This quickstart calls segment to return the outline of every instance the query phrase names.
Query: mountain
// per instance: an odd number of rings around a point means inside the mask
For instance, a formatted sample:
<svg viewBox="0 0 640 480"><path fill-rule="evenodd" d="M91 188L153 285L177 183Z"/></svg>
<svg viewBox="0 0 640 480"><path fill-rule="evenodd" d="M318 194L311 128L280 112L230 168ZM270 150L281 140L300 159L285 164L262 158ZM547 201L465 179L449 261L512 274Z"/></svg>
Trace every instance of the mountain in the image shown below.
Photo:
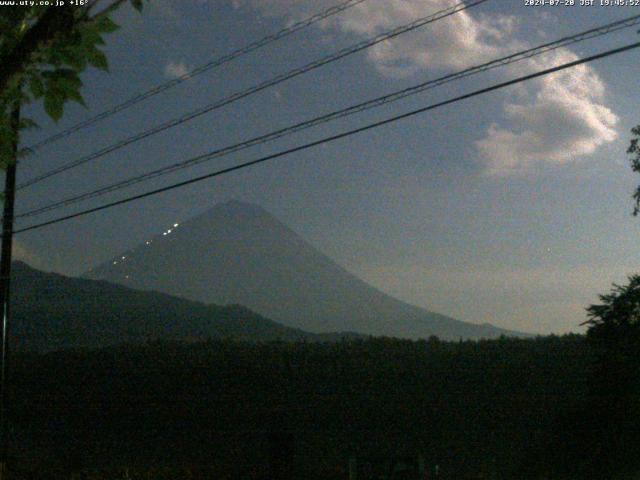
<svg viewBox="0 0 640 480"><path fill-rule="evenodd" d="M350 273L313 247L273 216L258 206L236 201L218 205L203 214L179 224L86 273L86 278L101 279L143 290L155 290L197 301L220 304L239 303L282 324L312 332L352 331L364 334L393 336L404 338L424 338L435 335L443 339L460 339L494 338L503 335L524 335L517 332L506 331L488 324L478 325L464 322L405 303L376 289Z"/></svg>
<svg viewBox="0 0 640 480"><path fill-rule="evenodd" d="M21 262L14 262L12 278L12 306L13 316L10 335L18 350L47 351L65 348L92 348L124 343L139 343L151 340L204 340L208 338L233 338L251 341L285 340L290 341L308 340L313 341L333 340L342 337L338 334L320 336L280 325L238 305L224 306L208 305L155 292L143 292L102 281L72 278L36 270Z"/></svg>

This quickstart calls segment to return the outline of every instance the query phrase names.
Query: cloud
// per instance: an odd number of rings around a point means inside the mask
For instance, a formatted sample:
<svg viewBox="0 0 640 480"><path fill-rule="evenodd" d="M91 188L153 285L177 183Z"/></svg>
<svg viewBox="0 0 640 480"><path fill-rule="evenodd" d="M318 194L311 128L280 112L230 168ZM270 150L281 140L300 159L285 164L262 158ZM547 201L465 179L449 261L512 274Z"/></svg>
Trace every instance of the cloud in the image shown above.
<svg viewBox="0 0 640 480"><path fill-rule="evenodd" d="M184 62L175 62L171 61L165 65L164 73L166 77L171 78L179 78L184 76L188 74L190 70Z"/></svg>
<svg viewBox="0 0 640 480"><path fill-rule="evenodd" d="M562 164L594 153L599 147L618 138L615 128L618 119L612 110L604 105L605 86L593 69L585 64L535 80L535 94L525 101L507 102L504 107L505 116L510 128L501 127L496 122L490 126L485 137L476 143L481 159L486 164L488 173L500 175L525 172L531 165L543 163ZM529 62L528 68L532 71L575 60L577 56L568 50L558 50L544 63L539 60Z"/></svg>
<svg viewBox="0 0 640 480"><path fill-rule="evenodd" d="M509 174L526 172L532 165L544 163L560 164L592 154L601 146L616 139L617 116L605 104L605 85L590 66L582 65L511 89L520 97L506 102L503 110L505 127L498 121L488 127L483 138L475 143L478 159L490 174ZM382 75L393 77L406 77L425 71L452 71L466 68L532 46L518 39L518 19L508 15L484 15L480 8L466 10L409 33L379 44L367 51L367 58ZM367 38L426 15L458 4L459 0L369 0L319 23L324 32ZM236 7L250 6L266 16L283 17L289 22L299 20L334 4L334 0L317 0L313 2L294 0L233 0ZM544 60L534 59L503 70L510 78L575 59L576 55L567 48L545 56Z"/></svg>
<svg viewBox="0 0 640 480"><path fill-rule="evenodd" d="M467 10L456 14L414 31L381 43L368 50L368 58L382 74L399 77L405 77L424 70L437 69L461 69L499 55L503 48L502 43L504 36L513 29L515 22L512 17L501 16L491 19L484 17L473 18ZM428 11L422 1L393 1L365 3L361 9L363 15L359 23L353 13L351 18L346 16L337 22L343 31L369 37L397 26L407 24L429 12L438 11L458 3L446 0L431 0Z"/></svg>
<svg viewBox="0 0 640 480"><path fill-rule="evenodd" d="M455 14L409 33L381 43L367 50L368 58L381 73L394 76L406 76L425 68L461 68L481 59L487 59L497 54L506 35L513 30L515 23L514 17L502 15L473 18L469 9ZM367 38L433 13L460 4L459 0L368 0L318 24L325 31ZM292 22L309 16L335 4L332 0L321 0L313 2L302 2L294 0L233 0L235 8L250 5L266 16L281 16Z"/></svg>

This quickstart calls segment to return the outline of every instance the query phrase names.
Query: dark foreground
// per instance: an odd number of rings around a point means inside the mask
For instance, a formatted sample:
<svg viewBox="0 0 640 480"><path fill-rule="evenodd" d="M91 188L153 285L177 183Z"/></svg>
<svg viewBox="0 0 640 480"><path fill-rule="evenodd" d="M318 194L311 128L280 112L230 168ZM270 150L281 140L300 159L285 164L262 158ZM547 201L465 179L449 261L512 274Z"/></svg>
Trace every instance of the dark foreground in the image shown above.
<svg viewBox="0 0 640 480"><path fill-rule="evenodd" d="M66 351L43 355L22 354L13 358L11 416L13 471L16 478L70 478L72 473L98 478L153 478L260 479L277 469L284 479L348 479L348 458L423 457L428 478L434 478L436 464L440 478L462 479L481 478L634 478L640 452L638 397L632 393L599 388L602 372L597 353L581 335L522 340L446 343L433 340L416 342L381 339L324 344L288 343L250 344L219 341L196 344L152 344L93 351Z"/></svg>

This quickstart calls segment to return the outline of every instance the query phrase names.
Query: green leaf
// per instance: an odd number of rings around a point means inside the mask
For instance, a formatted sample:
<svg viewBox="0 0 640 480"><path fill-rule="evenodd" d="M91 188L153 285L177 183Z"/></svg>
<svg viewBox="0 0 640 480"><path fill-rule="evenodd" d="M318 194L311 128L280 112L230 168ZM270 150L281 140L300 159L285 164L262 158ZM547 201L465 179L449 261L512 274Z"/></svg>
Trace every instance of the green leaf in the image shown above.
<svg viewBox="0 0 640 480"><path fill-rule="evenodd" d="M81 40L80 42L83 47L88 50L92 48L96 45L104 45L105 43L95 25L92 23L83 26L81 30Z"/></svg>
<svg viewBox="0 0 640 480"><path fill-rule="evenodd" d="M44 98L44 107L47 114L57 123L62 116L64 111L64 98L58 95L47 92L47 94Z"/></svg>
<svg viewBox="0 0 640 480"><path fill-rule="evenodd" d="M86 52L82 45L74 45L60 51L60 57L64 62L78 71L82 71L86 67L87 61L86 56Z"/></svg>
<svg viewBox="0 0 640 480"><path fill-rule="evenodd" d="M67 69L60 69L55 72L55 80L60 89L66 92L68 91L80 89L82 85L82 82L79 77L76 71Z"/></svg>
<svg viewBox="0 0 640 480"><path fill-rule="evenodd" d="M38 127L37 123L31 119L27 118L21 118L19 128L21 130L33 129Z"/></svg>
<svg viewBox="0 0 640 480"><path fill-rule="evenodd" d="M74 69L64 68L59 68L54 70L42 72L42 75L48 83L58 84L62 85L69 84L76 88L80 87L82 83L79 78L78 74Z"/></svg>
<svg viewBox="0 0 640 480"><path fill-rule="evenodd" d="M68 92L68 98L77 103L78 103L84 107L88 107L87 106L79 90L76 90Z"/></svg>
<svg viewBox="0 0 640 480"><path fill-rule="evenodd" d="M98 32L107 33L111 33L121 28L115 23L107 16L98 18L95 23L96 29L97 27Z"/></svg>
<svg viewBox="0 0 640 480"><path fill-rule="evenodd" d="M131 0L131 3L134 8L138 11L142 11L143 7L143 1L141 0Z"/></svg>
<svg viewBox="0 0 640 480"><path fill-rule="evenodd" d="M89 51L87 55L87 59L91 65L99 69L104 71L108 71L108 62L106 57L103 52L95 48Z"/></svg>
<svg viewBox="0 0 640 480"><path fill-rule="evenodd" d="M39 75L35 74L30 77L29 82L29 87L31 91L36 99L40 98L44 95L45 91L45 87Z"/></svg>

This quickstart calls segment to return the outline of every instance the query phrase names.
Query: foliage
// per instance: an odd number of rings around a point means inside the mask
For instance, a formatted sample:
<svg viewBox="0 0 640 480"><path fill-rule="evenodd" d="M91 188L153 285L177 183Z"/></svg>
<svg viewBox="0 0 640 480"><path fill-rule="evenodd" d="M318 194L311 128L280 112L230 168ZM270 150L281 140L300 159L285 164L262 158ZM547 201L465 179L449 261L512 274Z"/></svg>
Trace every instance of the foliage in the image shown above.
<svg viewBox="0 0 640 480"><path fill-rule="evenodd" d="M14 133L10 126L10 113L18 104L22 105L41 100L47 114L56 122L63 116L65 102L72 101L85 105L81 92L82 84L80 75L89 65L102 70L108 70L107 59L102 49L104 35L116 31L118 27L110 16L125 0L114 0L99 11L95 11L101 4L100 0L86 1L84 6L54 6L23 6L16 8L0 8L0 168L4 168L12 158L11 147L14 141ZM20 125L20 129L30 128L36 125L26 118ZM142 0L129 0L138 11L142 8Z"/></svg>
<svg viewBox="0 0 640 480"><path fill-rule="evenodd" d="M583 324L589 325L589 334L593 337L610 341L623 340L637 341L640 330L640 275L631 275L627 285L614 285L610 294L600 295L601 304L591 305L587 310L589 320Z"/></svg>
<svg viewBox="0 0 640 480"><path fill-rule="evenodd" d="M595 470L600 472L599 478L611 478L611 471L627 463L627 457L640 457L640 447L638 440L640 425L637 397L640 393L640 372L638 366L640 358L640 275L629 276L627 285L614 285L610 293L600 296L601 303L588 307L588 338L595 354L589 377L589 384L592 402L590 415L597 419L594 425L597 449L602 460ZM619 478L635 478L639 471L631 469L625 477L618 471Z"/></svg>
<svg viewBox="0 0 640 480"><path fill-rule="evenodd" d="M632 155L631 162L631 167L634 172L640 173L640 125L637 125L631 130L633 137L630 142L627 152L628 154ZM640 186L638 186L633 195L633 198L635 202L633 213L636 217L640 212Z"/></svg>

